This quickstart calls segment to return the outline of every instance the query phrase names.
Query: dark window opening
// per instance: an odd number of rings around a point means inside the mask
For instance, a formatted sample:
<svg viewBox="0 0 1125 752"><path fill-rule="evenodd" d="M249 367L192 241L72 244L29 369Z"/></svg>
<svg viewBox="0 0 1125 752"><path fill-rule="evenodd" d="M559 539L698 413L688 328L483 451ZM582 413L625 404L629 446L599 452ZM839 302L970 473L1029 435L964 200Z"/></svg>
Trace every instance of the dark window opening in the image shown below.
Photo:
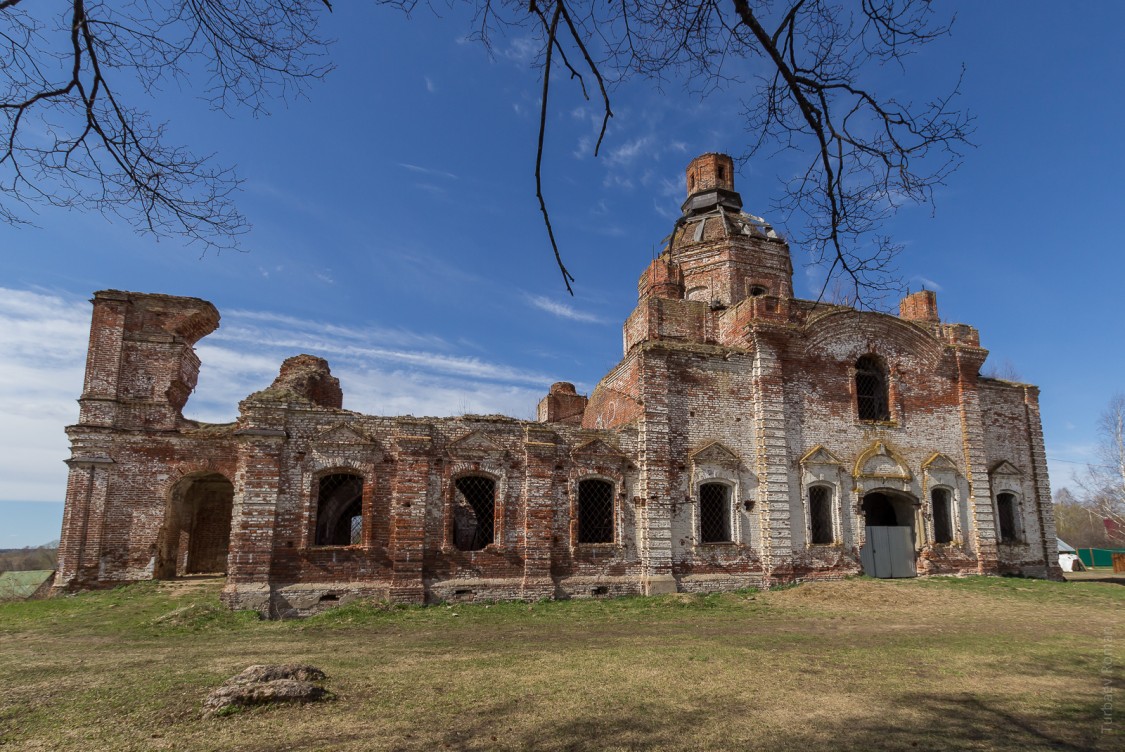
<svg viewBox="0 0 1125 752"><path fill-rule="evenodd" d="M762 296L767 294L768 290L765 286L759 285L752 285L749 289L749 295L752 297L757 297Z"/></svg>
<svg viewBox="0 0 1125 752"><path fill-rule="evenodd" d="M700 486L699 494L700 524L700 539L702 543L731 542L730 523L730 488L722 483L705 483Z"/></svg>
<svg viewBox="0 0 1125 752"><path fill-rule="evenodd" d="M936 543L950 543L953 539L953 534L950 492L944 489L934 489L931 495L934 530L934 539Z"/></svg>
<svg viewBox="0 0 1125 752"><path fill-rule="evenodd" d="M455 481L456 497L454 508L454 543L457 548L464 551L473 551L480 550L494 541L495 487L495 482L490 478L479 476L464 476Z"/></svg>
<svg viewBox="0 0 1125 752"><path fill-rule="evenodd" d="M997 496L997 507L999 519L1000 542L1010 543L1018 541L1016 523L1016 501L1014 495L1010 493L1002 493Z"/></svg>
<svg viewBox="0 0 1125 752"><path fill-rule="evenodd" d="M834 542L831 508L831 489L821 486L813 486L809 490L810 528L812 544L817 545L830 544Z"/></svg>
<svg viewBox="0 0 1125 752"><path fill-rule="evenodd" d="M874 355L865 355L856 361L856 372L855 379L859 420L878 421L890 421L887 374L882 364Z"/></svg>
<svg viewBox="0 0 1125 752"><path fill-rule="evenodd" d="M723 182L725 179L725 168L722 166L718 166L717 170L718 180Z"/></svg>
<svg viewBox="0 0 1125 752"><path fill-rule="evenodd" d="M353 474L337 473L324 476L319 481L318 492L315 545L334 545L343 546L362 543L362 505L363 477Z"/></svg>
<svg viewBox="0 0 1125 752"><path fill-rule="evenodd" d="M614 484L602 480L589 479L578 482L578 543L612 543L614 539Z"/></svg>

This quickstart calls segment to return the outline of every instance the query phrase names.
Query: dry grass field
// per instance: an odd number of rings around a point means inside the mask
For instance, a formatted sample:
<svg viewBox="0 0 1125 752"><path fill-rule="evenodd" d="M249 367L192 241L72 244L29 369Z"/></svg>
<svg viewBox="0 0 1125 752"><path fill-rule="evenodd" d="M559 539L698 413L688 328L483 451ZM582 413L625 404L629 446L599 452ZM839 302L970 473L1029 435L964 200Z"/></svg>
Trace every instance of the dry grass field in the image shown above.
<svg viewBox="0 0 1125 752"><path fill-rule="evenodd" d="M0 604L0 750L619 750L1049 750L1123 749L1125 694L1118 690L1113 711L1117 736L1102 733L1103 679L1121 679L1125 587L1109 583L1062 583L990 578L884 581L863 578L762 592L585 601L396 608L355 603L304 621L261 622L252 614L226 612L217 602L219 581L152 583L56 600ZM251 663L308 662L326 670L334 701L318 705L258 708L223 717L202 718L199 705L208 691ZM1106 650L1117 664L1103 672Z"/></svg>

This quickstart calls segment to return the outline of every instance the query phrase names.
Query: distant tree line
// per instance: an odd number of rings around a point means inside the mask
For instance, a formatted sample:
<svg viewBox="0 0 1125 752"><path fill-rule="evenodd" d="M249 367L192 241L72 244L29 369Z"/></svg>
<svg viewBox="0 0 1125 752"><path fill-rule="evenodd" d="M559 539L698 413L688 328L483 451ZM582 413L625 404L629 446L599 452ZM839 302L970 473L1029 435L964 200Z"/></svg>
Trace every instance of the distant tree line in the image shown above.
<svg viewBox="0 0 1125 752"><path fill-rule="evenodd" d="M1077 481L1077 492L1063 487L1055 494L1054 505L1058 537L1076 548L1125 548L1125 394L1119 394L1111 399L1099 422L1098 464L1089 465Z"/></svg>
<svg viewBox="0 0 1125 752"><path fill-rule="evenodd" d="M0 572L9 571L52 570L57 568L58 547L29 547L20 549L0 549Z"/></svg>

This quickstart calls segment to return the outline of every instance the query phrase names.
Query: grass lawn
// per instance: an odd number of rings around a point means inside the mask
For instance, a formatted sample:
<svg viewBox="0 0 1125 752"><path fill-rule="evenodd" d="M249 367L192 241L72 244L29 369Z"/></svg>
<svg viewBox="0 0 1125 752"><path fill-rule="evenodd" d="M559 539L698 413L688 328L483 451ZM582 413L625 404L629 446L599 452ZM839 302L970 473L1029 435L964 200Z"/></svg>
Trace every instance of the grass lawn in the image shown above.
<svg viewBox="0 0 1125 752"><path fill-rule="evenodd" d="M228 612L219 606L217 581L150 583L60 599L0 604L0 750L866 750L879 749L1062 750L1125 749L1125 692L1115 694L1113 737L1102 732L1103 678L1120 685L1125 587L1107 583L1065 583L993 578L887 580L858 579L761 592L584 601L394 608L374 604L350 605L303 621L261 622L253 614ZM201 718L200 705L207 692L251 663L307 662L326 670L334 701L317 705L253 709L225 717ZM1102 673L1107 648L1115 665Z"/></svg>

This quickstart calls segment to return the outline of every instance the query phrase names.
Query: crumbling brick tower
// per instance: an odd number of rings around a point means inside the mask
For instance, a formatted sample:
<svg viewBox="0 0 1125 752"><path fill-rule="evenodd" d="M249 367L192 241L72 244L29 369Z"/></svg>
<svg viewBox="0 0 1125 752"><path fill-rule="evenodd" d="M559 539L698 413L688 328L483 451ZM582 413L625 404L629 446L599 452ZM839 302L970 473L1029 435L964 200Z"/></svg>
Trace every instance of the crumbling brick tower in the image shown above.
<svg viewBox="0 0 1125 752"><path fill-rule="evenodd" d="M212 471L222 464L233 467L232 447L210 442L202 454L195 442L185 442L182 432L197 425L184 419L181 411L197 381L200 364L192 345L219 325L219 314L211 303L198 299L107 290L95 293L88 355L78 423L67 428L72 448L56 587L65 589L152 577L175 567L175 559L188 559L203 572L225 570L231 505L230 484ZM196 526L193 551L177 550L180 530ZM187 474L200 480L194 489L170 483ZM165 527L166 517L175 518Z"/></svg>

